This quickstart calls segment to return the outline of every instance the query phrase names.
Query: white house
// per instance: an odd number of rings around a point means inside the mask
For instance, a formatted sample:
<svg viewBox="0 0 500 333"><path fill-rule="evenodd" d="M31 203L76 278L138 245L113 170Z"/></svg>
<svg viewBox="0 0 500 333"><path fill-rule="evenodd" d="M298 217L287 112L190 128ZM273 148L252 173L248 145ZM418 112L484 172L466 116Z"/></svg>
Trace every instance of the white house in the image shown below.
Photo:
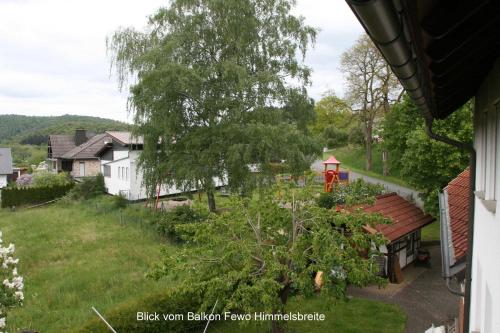
<svg viewBox="0 0 500 333"><path fill-rule="evenodd" d="M116 195L122 195L131 200L142 200L148 197L147 191L143 183L143 174L138 165L138 159L143 146L143 138L133 138L130 132L125 132L110 131L106 132L110 141L95 155L100 158L102 174L104 175L105 185L109 194ZM161 185L159 196L173 195L181 193L185 191L174 186L169 186ZM214 179L216 186L222 186L223 184L220 180Z"/></svg>
<svg viewBox="0 0 500 333"><path fill-rule="evenodd" d="M446 220L446 214L450 207L448 195L466 188L470 199L467 222L467 231L461 233L461 239L466 235L467 246L443 239L454 247L443 248L449 260L448 273L460 270L461 259L465 270L463 289L453 291L463 296L459 323L455 332L480 333L500 333L500 119L500 37L500 2L484 0L470 1L367 0L345 0L367 32L425 118L428 135L432 138L470 153L470 187L460 181L464 174L459 175L444 191L441 200L442 213L445 220L442 230L447 237L457 235L456 222L465 218ZM432 129L434 119L448 121L447 117L473 97L475 101L474 118L474 141L473 145L438 135ZM460 212L455 208L451 207L451 211ZM458 202L463 199L452 199Z"/></svg>
<svg viewBox="0 0 500 333"><path fill-rule="evenodd" d="M12 161L11 149L9 148L0 148L0 188L6 187L8 183L8 176L10 176L13 174Z"/></svg>

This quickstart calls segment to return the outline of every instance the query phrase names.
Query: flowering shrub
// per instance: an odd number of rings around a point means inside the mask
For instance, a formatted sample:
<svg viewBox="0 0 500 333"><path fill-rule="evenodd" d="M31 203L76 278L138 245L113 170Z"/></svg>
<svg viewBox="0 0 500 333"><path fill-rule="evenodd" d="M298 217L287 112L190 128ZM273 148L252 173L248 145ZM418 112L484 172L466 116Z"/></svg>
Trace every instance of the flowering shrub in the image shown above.
<svg viewBox="0 0 500 333"><path fill-rule="evenodd" d="M24 298L23 289L24 286L22 277L18 275L17 266L19 259L13 258L15 248L14 244L10 243L8 247L4 247L2 241L2 234L0 231L0 273L3 280L0 290L0 333L5 333L7 310L10 308L17 306L21 306Z"/></svg>
<svg viewBox="0 0 500 333"><path fill-rule="evenodd" d="M29 186L32 184L33 180L32 176L29 174L24 174L17 178L16 183L19 187Z"/></svg>

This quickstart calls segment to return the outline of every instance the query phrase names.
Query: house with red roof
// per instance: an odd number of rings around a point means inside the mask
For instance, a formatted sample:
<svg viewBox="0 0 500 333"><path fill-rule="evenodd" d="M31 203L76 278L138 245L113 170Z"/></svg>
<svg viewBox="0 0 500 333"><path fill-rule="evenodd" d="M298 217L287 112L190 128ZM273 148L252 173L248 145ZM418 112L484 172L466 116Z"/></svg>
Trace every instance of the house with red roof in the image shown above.
<svg viewBox="0 0 500 333"><path fill-rule="evenodd" d="M448 184L439 195L440 213L441 241L441 248L443 267L443 277L448 280L465 269L465 262L468 246L469 209L470 177L470 169L467 168Z"/></svg>
<svg viewBox="0 0 500 333"><path fill-rule="evenodd" d="M395 193L390 193L377 196L373 205L363 207L363 210L368 213L379 213L386 218L390 220L390 224L380 224L373 227L365 226L365 230L371 233L382 233L388 242L385 249L381 249L381 252L385 254L382 270L391 282L399 282L401 277L397 276L401 270L416 260L421 244L421 229L436 220L430 215L425 213L413 203L407 200Z"/></svg>

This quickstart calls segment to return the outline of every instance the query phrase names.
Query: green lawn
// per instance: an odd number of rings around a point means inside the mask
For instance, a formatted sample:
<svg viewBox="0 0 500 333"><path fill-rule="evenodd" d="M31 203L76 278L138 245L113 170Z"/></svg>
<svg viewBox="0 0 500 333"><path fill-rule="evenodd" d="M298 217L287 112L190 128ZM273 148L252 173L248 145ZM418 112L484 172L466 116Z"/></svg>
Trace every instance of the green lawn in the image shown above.
<svg viewBox="0 0 500 333"><path fill-rule="evenodd" d="M363 147L356 147L350 146L332 149L323 154L324 159L328 158L328 156L333 155L341 162L341 167L369 176L406 187L411 188L404 180L400 178L399 170L392 170L390 176L383 176L382 152L379 146L375 145L373 148L372 163L372 171L365 171L365 152Z"/></svg>
<svg viewBox="0 0 500 333"><path fill-rule="evenodd" d="M312 322L302 321L290 322L288 326L289 332L365 333L378 333L383 332L400 333L404 332L406 318L405 314L398 306L379 302L361 299L353 299L347 302L342 301L338 301L325 297L316 296L311 298L292 298L289 303L287 310L292 312L311 313L317 312L325 315L325 320ZM244 326L236 322L215 325L209 332L214 333L257 333L268 332L269 327L269 323L265 322L259 325L253 322L248 325Z"/></svg>
<svg viewBox="0 0 500 333"><path fill-rule="evenodd" d="M433 241L440 240L440 226L439 221L434 221L434 222L422 228L422 232L421 237L423 241Z"/></svg>
<svg viewBox="0 0 500 333"><path fill-rule="evenodd" d="M67 206L60 204L50 207L12 212L0 209L0 227L4 235L4 243L13 242L16 246L16 255L20 259L19 272L25 279L25 306L9 313L8 324L9 332L17 332L21 329L32 328L44 333L55 332L63 332L84 322L94 315L91 311L91 305L104 312L121 302L167 287L167 281L157 282L146 279L145 274L150 264L157 261L160 255L160 248L166 246L172 251L177 250L172 246L167 246L150 228L140 227L138 216L135 221L124 219L120 225L118 211L101 211L97 214L95 203L88 206L81 204Z"/></svg>

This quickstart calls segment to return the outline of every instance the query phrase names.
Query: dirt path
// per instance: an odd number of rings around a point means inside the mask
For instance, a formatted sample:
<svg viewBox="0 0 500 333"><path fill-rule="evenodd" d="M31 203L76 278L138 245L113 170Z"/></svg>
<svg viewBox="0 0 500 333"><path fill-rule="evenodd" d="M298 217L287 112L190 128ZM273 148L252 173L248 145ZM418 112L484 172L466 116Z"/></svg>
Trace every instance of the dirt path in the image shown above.
<svg viewBox="0 0 500 333"><path fill-rule="evenodd" d="M372 177L368 176L352 171L350 171L349 174L350 179L353 180L360 178L369 183L376 184L380 184L384 186L389 192L395 192L399 195L410 201L414 202L419 208L423 208L423 202L419 196L417 191L392 183ZM311 165L311 169L315 171L321 172L324 170L323 161L321 160L317 160Z"/></svg>

